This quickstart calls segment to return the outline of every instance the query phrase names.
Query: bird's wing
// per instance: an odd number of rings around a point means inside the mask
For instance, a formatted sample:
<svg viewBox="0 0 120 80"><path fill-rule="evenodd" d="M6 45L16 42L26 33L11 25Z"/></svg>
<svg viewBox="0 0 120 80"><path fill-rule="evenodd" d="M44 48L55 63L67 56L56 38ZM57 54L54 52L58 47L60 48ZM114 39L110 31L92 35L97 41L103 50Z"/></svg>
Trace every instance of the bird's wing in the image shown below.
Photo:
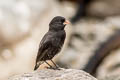
<svg viewBox="0 0 120 80"><path fill-rule="evenodd" d="M40 43L38 52L36 62L40 61L48 50L50 50L47 48L51 48L52 44L52 42L49 35L45 35L41 41L41 43Z"/></svg>

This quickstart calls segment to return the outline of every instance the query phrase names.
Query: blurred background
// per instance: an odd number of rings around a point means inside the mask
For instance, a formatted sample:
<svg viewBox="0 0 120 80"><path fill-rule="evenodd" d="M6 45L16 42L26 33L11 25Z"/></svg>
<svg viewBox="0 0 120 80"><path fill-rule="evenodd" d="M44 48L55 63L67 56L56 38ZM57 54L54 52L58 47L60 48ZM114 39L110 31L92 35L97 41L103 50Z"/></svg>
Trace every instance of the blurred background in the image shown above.
<svg viewBox="0 0 120 80"><path fill-rule="evenodd" d="M66 26L67 38L64 47L60 53L54 59L54 60L60 67L67 68L81 69L85 69L88 63L98 63L97 68L90 69L92 68L90 66L88 70L95 70L94 74L99 78L105 77L106 75L116 73L120 71L120 48L119 50L120 42L120 35L119 31L120 27L120 0L0 0L0 72L0 80L6 80L11 76L29 72L33 71L34 65L35 65L35 61L39 46L40 41L43 36L47 31L49 27L49 23L53 17L58 16L63 16L71 21L71 24ZM40 66L39 70L48 65L44 64ZM93 57L96 60L91 60L92 55ZM95 55L97 55L97 58L94 56Z"/></svg>

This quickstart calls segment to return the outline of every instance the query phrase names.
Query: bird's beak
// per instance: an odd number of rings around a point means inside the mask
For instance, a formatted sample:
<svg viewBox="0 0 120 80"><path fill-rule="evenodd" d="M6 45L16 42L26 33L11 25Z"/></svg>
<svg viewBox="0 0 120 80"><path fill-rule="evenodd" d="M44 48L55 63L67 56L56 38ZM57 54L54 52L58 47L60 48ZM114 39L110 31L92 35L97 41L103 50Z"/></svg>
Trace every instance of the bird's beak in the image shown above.
<svg viewBox="0 0 120 80"><path fill-rule="evenodd" d="M64 24L63 22L64 25L69 24L70 24L70 21L66 20L65 20Z"/></svg>

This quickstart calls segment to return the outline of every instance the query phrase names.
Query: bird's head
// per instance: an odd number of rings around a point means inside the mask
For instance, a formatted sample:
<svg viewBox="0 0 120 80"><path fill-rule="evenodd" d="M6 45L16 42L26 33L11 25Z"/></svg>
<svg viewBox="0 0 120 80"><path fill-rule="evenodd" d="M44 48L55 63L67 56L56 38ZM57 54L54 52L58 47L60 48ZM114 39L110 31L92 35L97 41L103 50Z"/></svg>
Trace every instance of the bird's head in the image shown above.
<svg viewBox="0 0 120 80"><path fill-rule="evenodd" d="M54 31L64 30L64 28L67 24L71 23L63 17L59 16L57 16L53 18L49 25L49 30L56 30Z"/></svg>

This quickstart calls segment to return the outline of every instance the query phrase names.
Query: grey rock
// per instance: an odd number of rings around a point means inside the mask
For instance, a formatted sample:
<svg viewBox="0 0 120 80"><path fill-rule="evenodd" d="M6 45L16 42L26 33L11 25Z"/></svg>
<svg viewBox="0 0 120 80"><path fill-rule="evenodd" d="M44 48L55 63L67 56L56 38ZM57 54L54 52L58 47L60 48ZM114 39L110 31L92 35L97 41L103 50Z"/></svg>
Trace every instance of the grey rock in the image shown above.
<svg viewBox="0 0 120 80"><path fill-rule="evenodd" d="M57 70L47 69L43 69L39 71L35 71L30 73L25 73L21 75L17 75L10 78L8 79L11 80L98 80L87 73L83 71L79 70L71 69L65 69Z"/></svg>

